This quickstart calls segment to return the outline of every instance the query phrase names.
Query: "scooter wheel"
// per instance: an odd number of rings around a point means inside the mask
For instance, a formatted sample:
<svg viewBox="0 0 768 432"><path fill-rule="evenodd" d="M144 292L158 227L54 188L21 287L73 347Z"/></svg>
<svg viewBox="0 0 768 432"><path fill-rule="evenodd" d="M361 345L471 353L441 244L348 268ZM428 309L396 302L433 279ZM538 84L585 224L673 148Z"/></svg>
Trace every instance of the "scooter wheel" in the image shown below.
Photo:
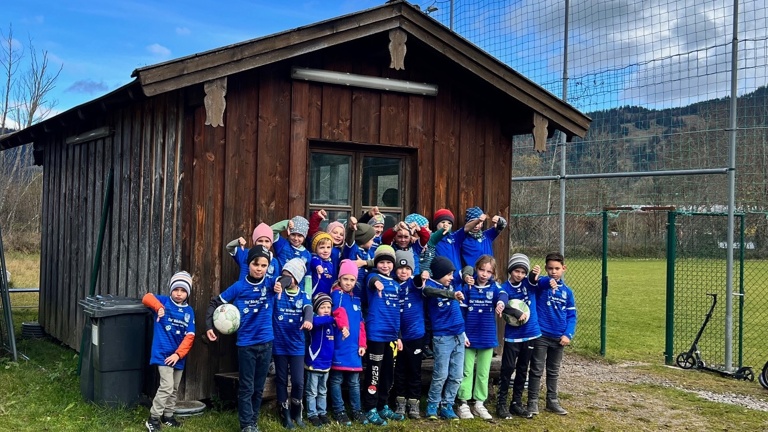
<svg viewBox="0 0 768 432"><path fill-rule="evenodd" d="M680 368L685 369L690 369L694 367L696 363L694 356L687 352L678 355L676 359L676 363Z"/></svg>
<svg viewBox="0 0 768 432"><path fill-rule="evenodd" d="M735 373L735 377L742 380L753 382L754 380L754 373L751 367L740 367Z"/></svg>
<svg viewBox="0 0 768 432"><path fill-rule="evenodd" d="M764 388L768 389L768 363L767 361L758 377L759 382Z"/></svg>

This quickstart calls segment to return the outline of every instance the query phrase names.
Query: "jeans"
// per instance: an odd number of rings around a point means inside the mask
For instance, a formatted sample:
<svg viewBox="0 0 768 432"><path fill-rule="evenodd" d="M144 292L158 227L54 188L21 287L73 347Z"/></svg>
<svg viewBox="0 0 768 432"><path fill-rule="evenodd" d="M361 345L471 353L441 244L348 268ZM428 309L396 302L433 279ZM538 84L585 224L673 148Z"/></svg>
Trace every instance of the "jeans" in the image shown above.
<svg viewBox="0 0 768 432"><path fill-rule="evenodd" d="M397 351L396 342L381 342L368 340L367 345L367 352L366 354L367 364L364 375L362 402L364 411L368 411L375 408L381 409L388 404L389 393L392 387L394 379L395 357Z"/></svg>
<svg viewBox="0 0 768 432"><path fill-rule="evenodd" d="M534 348L531 360L528 395L528 401L537 401L540 389L540 384L542 373L546 366L546 386L547 390L546 401L558 400L558 393L557 389L559 373L564 347L560 345L559 339L555 339L543 336L533 341Z"/></svg>
<svg viewBox="0 0 768 432"><path fill-rule="evenodd" d="M500 406L507 403L508 392L512 375L514 370L514 378L512 402L520 404L522 400L529 364L534 348L535 339L523 342L505 342L503 352L500 375L500 383L497 398L497 404Z"/></svg>
<svg viewBox="0 0 768 432"><path fill-rule="evenodd" d="M344 411L344 402L342 396L342 385L345 380L348 387L350 405L353 412L361 411L360 384L360 372L356 371L351 371L331 370L329 380L331 403L332 410L336 413Z"/></svg>
<svg viewBox="0 0 768 432"><path fill-rule="evenodd" d="M239 382L238 397L238 416L241 429L250 426L256 426L258 419L264 387L271 358L273 342L238 347Z"/></svg>
<svg viewBox="0 0 768 432"><path fill-rule="evenodd" d="M479 402L485 402L488 396L488 387L493 348L481 349L466 348L463 368L463 379L459 390L458 397L460 400L465 401L472 399Z"/></svg>
<svg viewBox="0 0 768 432"><path fill-rule="evenodd" d="M393 392L395 396L402 396L408 399L420 399L422 382L421 376L422 356L422 352L425 342L425 338L420 338L413 340L403 341L403 350L398 353L395 369Z"/></svg>
<svg viewBox="0 0 768 432"><path fill-rule="evenodd" d="M465 343L466 338L463 333L455 336L433 336L434 363L433 372L427 400L428 403L441 403L444 405L452 405L455 401L458 390L462 381L464 361Z"/></svg>
<svg viewBox="0 0 768 432"><path fill-rule="evenodd" d="M288 378L290 375L291 387L291 392L290 397L295 400L302 400L304 393L304 355L297 356L279 355L274 356L275 370L275 383L277 400L281 405L288 401L288 393L287 389L288 383Z"/></svg>
<svg viewBox="0 0 768 432"><path fill-rule="evenodd" d="M327 414L327 383L329 372L307 371L305 390L306 388L306 405L307 417L314 417Z"/></svg>

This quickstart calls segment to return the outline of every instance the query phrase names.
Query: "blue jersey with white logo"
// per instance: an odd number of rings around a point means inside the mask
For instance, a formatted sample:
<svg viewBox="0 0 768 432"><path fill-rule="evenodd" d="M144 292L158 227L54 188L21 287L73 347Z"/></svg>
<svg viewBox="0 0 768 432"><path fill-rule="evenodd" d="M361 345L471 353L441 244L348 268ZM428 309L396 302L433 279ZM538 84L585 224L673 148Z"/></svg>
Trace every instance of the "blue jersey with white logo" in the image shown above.
<svg viewBox="0 0 768 432"><path fill-rule="evenodd" d="M311 259L311 253L303 246L296 248L287 240L281 236L277 236L272 246L281 267L284 267L286 262L294 258L298 258L302 259L306 267Z"/></svg>
<svg viewBox="0 0 768 432"><path fill-rule="evenodd" d="M156 299L162 304L165 311L164 316L157 320L157 312L154 313L154 324L151 357L150 364L155 365L165 365L165 359L176 352L180 345L186 335L195 333L195 325L194 310L187 304L180 305L175 303L169 296L159 295L155 295ZM186 361L186 356L178 360L174 367L176 369L183 369Z"/></svg>
<svg viewBox="0 0 768 432"><path fill-rule="evenodd" d="M547 276L540 278L535 290L536 296L536 303L539 323L542 335L551 338L558 339L564 335L571 339L574 337L577 318L574 295L571 289L561 280L557 281L557 288L553 290L550 286L550 278Z"/></svg>
<svg viewBox="0 0 768 432"><path fill-rule="evenodd" d="M326 260L321 258L318 256L313 254L310 262L309 271L311 272L312 282L312 298L319 292L325 293L330 295L331 289L336 279L336 268L331 258ZM317 270L318 266L322 267L323 271L320 275Z"/></svg>
<svg viewBox="0 0 768 432"><path fill-rule="evenodd" d="M519 283L513 285L509 280L502 285L502 289L507 293L509 300L516 299L524 301L529 306L529 318L523 325L517 326L512 326L505 323L505 342L523 342L537 338L541 336L541 331L539 325L536 297L532 286L527 277Z"/></svg>
<svg viewBox="0 0 768 432"><path fill-rule="evenodd" d="M301 328L303 323L304 309L312 306L310 298L303 290L299 290L292 296L284 289L280 295L275 297L275 309L273 315L273 328L275 335L273 346L273 353L277 355L299 356L304 355L305 340L304 332Z"/></svg>
<svg viewBox="0 0 768 432"><path fill-rule="evenodd" d="M464 297L464 304L468 307L462 308L465 314L465 318L466 336L469 340L472 348L481 349L493 348L499 345L496 333L496 316L495 309L498 301L506 303L507 299L507 295L495 281L491 280L487 285L483 286L473 285L475 286L462 285L462 290Z"/></svg>
<svg viewBox="0 0 768 432"><path fill-rule="evenodd" d="M248 276L244 281L236 282L219 295L223 302L233 304L238 310L240 314L240 326L237 332L237 346L247 346L274 341L274 336L272 322L275 294L272 286L268 286L266 277L255 282Z"/></svg>
<svg viewBox="0 0 768 432"><path fill-rule="evenodd" d="M348 319L349 329L349 336L343 339L342 330L337 327L335 329L335 345L333 354L332 369L337 370L362 371L362 358L358 352L360 345L360 330L362 319L362 310L359 298L355 297L352 292L348 293L337 287L331 292L332 306L332 312L335 313L339 309L344 309Z"/></svg>
<svg viewBox="0 0 768 432"><path fill-rule="evenodd" d="M466 233L463 228L449 233L442 238L435 246L435 256L442 256L451 260L455 268L454 275L454 280L460 280L460 270L462 267L461 246L466 236ZM474 263L468 265L474 265Z"/></svg>
<svg viewBox="0 0 768 432"><path fill-rule="evenodd" d="M400 330L400 311L399 284L390 277L372 271L368 276L366 282L368 293L368 309L365 322L367 338L372 341L379 342L390 342L395 341L399 338ZM375 278L383 284L384 288L380 293L374 286L372 282Z"/></svg>
<svg viewBox="0 0 768 432"><path fill-rule="evenodd" d="M424 315L424 300L421 289L416 287L412 277L400 283L399 292L401 316L401 340L408 341L419 339L425 336Z"/></svg>
<svg viewBox="0 0 768 432"><path fill-rule="evenodd" d="M305 357L305 369L310 370L324 372L330 370L333 357L335 339L333 323L335 319L331 316L319 316L315 315L313 319L313 327L308 336L308 344Z"/></svg>
<svg viewBox="0 0 768 432"><path fill-rule="evenodd" d="M432 331L434 336L456 336L465 332L465 325L461 310L460 304L458 300L433 297L427 297L429 316L432 326ZM452 289L452 287L445 287L433 279L426 280L426 286L433 288L444 289Z"/></svg>

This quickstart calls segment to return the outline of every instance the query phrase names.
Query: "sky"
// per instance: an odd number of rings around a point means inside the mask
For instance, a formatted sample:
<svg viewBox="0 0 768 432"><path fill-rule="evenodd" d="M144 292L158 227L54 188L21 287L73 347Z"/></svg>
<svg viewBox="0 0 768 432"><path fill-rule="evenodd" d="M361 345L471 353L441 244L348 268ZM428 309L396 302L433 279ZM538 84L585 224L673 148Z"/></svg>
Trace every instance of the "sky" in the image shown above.
<svg viewBox="0 0 768 432"><path fill-rule="evenodd" d="M0 8L0 29L5 35L12 24L15 46L27 48L30 37L36 50L46 50L53 64L63 66L54 96L59 101L55 111L62 111L101 96L131 81L134 69L282 31L381 5L386 0L232 0L217 2L194 0L6 0ZM729 96L733 6L730 0L571 0L568 69L569 77L568 100L583 112L623 105L638 105L654 108L681 106L698 101ZM454 0L456 31L559 97L562 93L564 1L560 0ZM740 16L739 94L747 93L768 82L768 11L763 0L739 0ZM450 0L419 0L413 2L425 10L430 6L437 8L430 16L449 25Z"/></svg>

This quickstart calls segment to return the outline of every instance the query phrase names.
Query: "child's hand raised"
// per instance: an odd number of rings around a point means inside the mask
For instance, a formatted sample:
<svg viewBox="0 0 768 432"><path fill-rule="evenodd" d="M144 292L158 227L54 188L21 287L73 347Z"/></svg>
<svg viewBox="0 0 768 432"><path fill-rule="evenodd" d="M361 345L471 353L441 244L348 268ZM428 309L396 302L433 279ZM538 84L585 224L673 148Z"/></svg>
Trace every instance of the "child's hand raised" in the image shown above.
<svg viewBox="0 0 768 432"><path fill-rule="evenodd" d="M373 206L369 211L369 216L373 217L374 216L381 213L379 209L378 206Z"/></svg>
<svg viewBox="0 0 768 432"><path fill-rule="evenodd" d="M478 218L480 220L480 224L484 223L487 220L488 216L489 215L483 214Z"/></svg>
<svg viewBox="0 0 768 432"><path fill-rule="evenodd" d="M554 278L550 279L550 286L554 292L555 289L557 289L557 282Z"/></svg>
<svg viewBox="0 0 768 432"><path fill-rule="evenodd" d="M288 231L289 231L293 230L294 226L293 221L291 220L289 220L287 226Z"/></svg>
<svg viewBox="0 0 768 432"><path fill-rule="evenodd" d="M460 291L456 291L454 295L455 299L461 302L465 301L464 300L464 296L462 292Z"/></svg>
<svg viewBox="0 0 768 432"><path fill-rule="evenodd" d="M348 223L352 230L357 230L357 225L358 221L357 220L354 216L350 216L348 220Z"/></svg>
<svg viewBox="0 0 768 432"><path fill-rule="evenodd" d="M425 270L421 272L421 277L422 281L425 281L430 278L429 272Z"/></svg>
<svg viewBox="0 0 768 432"><path fill-rule="evenodd" d="M464 282L468 285L473 286L475 283L473 276L469 275L465 275L464 278Z"/></svg>
<svg viewBox="0 0 768 432"><path fill-rule="evenodd" d="M323 219L321 220L326 220L327 218L327 213L325 209L321 209L316 213Z"/></svg>
<svg viewBox="0 0 768 432"><path fill-rule="evenodd" d="M243 237L239 237L238 239L238 243L241 248L241 250L243 250L245 245L246 245L246 241Z"/></svg>
<svg viewBox="0 0 768 432"><path fill-rule="evenodd" d="M539 265L535 265L531 271L534 275L535 276L534 280L538 280L541 272L541 268Z"/></svg>
<svg viewBox="0 0 768 432"><path fill-rule="evenodd" d="M316 271L318 275L322 275L324 273L324 269L322 265L317 265L316 267Z"/></svg>
<svg viewBox="0 0 768 432"><path fill-rule="evenodd" d="M443 234L446 235L450 232L450 226L446 225L444 225L443 228Z"/></svg>
<svg viewBox="0 0 768 432"><path fill-rule="evenodd" d="M301 329L311 331L313 327L313 325L311 321L304 321L302 324Z"/></svg>
<svg viewBox="0 0 768 432"><path fill-rule="evenodd" d="M273 288L275 293L277 294L277 298L278 300L281 299L281 294L283 290L283 288L281 283L279 280L275 282L274 288Z"/></svg>
<svg viewBox="0 0 768 432"><path fill-rule="evenodd" d="M497 225L497 224L499 220L499 216L497 214L496 216L493 216L492 220L491 218L491 222L495 225L493 226Z"/></svg>

